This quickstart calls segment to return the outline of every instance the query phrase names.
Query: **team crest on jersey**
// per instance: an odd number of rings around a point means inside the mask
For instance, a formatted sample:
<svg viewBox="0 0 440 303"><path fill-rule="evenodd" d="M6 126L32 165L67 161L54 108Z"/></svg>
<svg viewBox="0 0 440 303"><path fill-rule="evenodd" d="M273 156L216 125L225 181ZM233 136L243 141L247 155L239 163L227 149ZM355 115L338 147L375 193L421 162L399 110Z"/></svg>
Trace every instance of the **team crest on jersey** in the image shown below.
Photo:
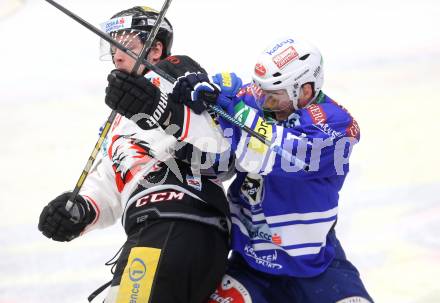
<svg viewBox="0 0 440 303"><path fill-rule="evenodd" d="M114 164L112 166L115 173L115 180L119 192L122 192L126 184L132 180L135 175L139 172L143 164L145 164L152 160L152 156L149 144L146 142L135 138L136 134L130 134L126 135L119 135L113 136L112 141L108 150L108 155Z"/></svg>
<svg viewBox="0 0 440 303"><path fill-rule="evenodd" d="M252 303L252 300L248 290L238 281L229 275L225 274L223 278L221 283L210 297L208 303Z"/></svg>
<svg viewBox="0 0 440 303"><path fill-rule="evenodd" d="M252 206L261 203L263 184L263 180L262 176L256 174L252 174L248 173L241 187L241 191L242 193L247 199Z"/></svg>
<svg viewBox="0 0 440 303"><path fill-rule="evenodd" d="M169 170L167 165L163 162L157 161L151 168L149 172L145 177L145 179L147 183L144 185L159 185L163 183L167 177ZM145 187L149 187L151 186L147 186Z"/></svg>

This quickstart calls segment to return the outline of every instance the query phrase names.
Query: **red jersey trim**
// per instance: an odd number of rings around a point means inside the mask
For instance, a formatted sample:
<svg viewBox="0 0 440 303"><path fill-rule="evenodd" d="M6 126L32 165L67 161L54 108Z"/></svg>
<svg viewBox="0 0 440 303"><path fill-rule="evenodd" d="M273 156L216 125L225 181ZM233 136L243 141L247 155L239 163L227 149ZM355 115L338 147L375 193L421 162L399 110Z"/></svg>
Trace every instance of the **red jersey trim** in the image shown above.
<svg viewBox="0 0 440 303"><path fill-rule="evenodd" d="M180 138L182 141L187 138L189 132L189 128L191 117L190 119L191 113L190 108L187 106L185 106L186 111L184 125L184 130L181 137Z"/></svg>

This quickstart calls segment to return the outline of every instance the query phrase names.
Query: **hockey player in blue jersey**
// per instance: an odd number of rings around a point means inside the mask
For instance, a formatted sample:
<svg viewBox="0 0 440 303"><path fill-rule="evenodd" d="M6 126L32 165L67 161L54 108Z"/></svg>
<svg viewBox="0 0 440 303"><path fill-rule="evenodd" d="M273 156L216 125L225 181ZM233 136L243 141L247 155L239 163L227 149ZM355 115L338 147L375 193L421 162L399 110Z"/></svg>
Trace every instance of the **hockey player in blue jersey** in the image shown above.
<svg viewBox="0 0 440 303"><path fill-rule="evenodd" d="M228 195L232 217L232 253L227 274L209 302L299 302L318 303L337 302L342 303L355 302L359 303L374 302L366 290L354 265L348 261L335 233L338 211L339 193L349 169L349 159L353 145L360 140L359 126L349 112L323 93L323 63L320 51L307 42L288 37L275 41L262 53L255 66L252 83L241 86L241 80L233 73L216 74L212 79L215 84L200 80L193 74L179 79L174 91L175 99L191 98L192 102L203 104L201 91L221 91L216 102L243 124L265 136L272 143L270 147L262 143L229 121L219 118L225 136L231 140L231 149L236 155L236 176L229 188ZM284 157L275 151L283 149Z"/></svg>

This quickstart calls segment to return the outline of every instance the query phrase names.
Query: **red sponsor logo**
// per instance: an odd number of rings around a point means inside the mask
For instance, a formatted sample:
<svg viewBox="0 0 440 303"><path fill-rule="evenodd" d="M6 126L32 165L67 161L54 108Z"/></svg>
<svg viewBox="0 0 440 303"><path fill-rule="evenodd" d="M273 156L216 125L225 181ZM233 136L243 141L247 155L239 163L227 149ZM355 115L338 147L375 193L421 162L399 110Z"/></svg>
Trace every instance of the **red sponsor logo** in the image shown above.
<svg viewBox="0 0 440 303"><path fill-rule="evenodd" d="M277 245L281 245L282 241L281 236L275 233L275 234L272 235L272 243L276 244Z"/></svg>
<svg viewBox="0 0 440 303"><path fill-rule="evenodd" d="M159 87L160 87L160 84L161 82L159 77L155 77L154 79L153 77L151 81L154 86Z"/></svg>
<svg viewBox="0 0 440 303"><path fill-rule="evenodd" d="M181 62L179 58L174 56L170 56L166 58L166 60L175 65L180 64L180 62Z"/></svg>
<svg viewBox="0 0 440 303"><path fill-rule="evenodd" d="M210 297L207 303L251 303L252 301L249 293L244 286L232 277L226 274L223 278L221 283Z"/></svg>
<svg viewBox="0 0 440 303"><path fill-rule="evenodd" d="M275 56L274 55L273 61L277 66L280 70L281 69L291 62L297 59L299 56L295 49L292 47L294 46L290 46L279 54Z"/></svg>
<svg viewBox="0 0 440 303"><path fill-rule="evenodd" d="M321 106L316 104L313 104L306 109L311 117L314 124L324 124L326 121L326 115Z"/></svg>
<svg viewBox="0 0 440 303"><path fill-rule="evenodd" d="M182 200L185 194L181 192L170 191L168 192L164 192L152 193L140 198L136 201L136 207L140 207L145 205L149 203L153 203L166 201L177 200Z"/></svg>
<svg viewBox="0 0 440 303"><path fill-rule="evenodd" d="M255 66L255 72L258 76L263 77L266 73L266 68L261 64L257 63Z"/></svg>
<svg viewBox="0 0 440 303"><path fill-rule="evenodd" d="M125 22L125 18L121 18L119 21L120 24L124 24Z"/></svg>
<svg viewBox="0 0 440 303"><path fill-rule="evenodd" d="M259 98L263 95L263 89L254 83L250 86L251 90L251 94L252 93L254 97Z"/></svg>
<svg viewBox="0 0 440 303"><path fill-rule="evenodd" d="M245 301L243 297L239 291L236 288L232 288L225 290L220 287L212 294L211 293L210 299L207 303L233 303L231 302L238 303L244 303Z"/></svg>
<svg viewBox="0 0 440 303"><path fill-rule="evenodd" d="M331 99L330 99L332 103L336 104L337 105L342 109L350 116L352 120L349 126L347 127L346 132L347 136L354 138L356 138L358 141L360 138L360 128L357 122L352 116L348 110L343 106L339 104L335 101Z"/></svg>
<svg viewBox="0 0 440 303"><path fill-rule="evenodd" d="M346 134L350 137L351 137L355 138L359 140L360 134L360 129L358 123L352 117L352 121L346 130Z"/></svg>
<svg viewBox="0 0 440 303"><path fill-rule="evenodd" d="M237 94L236 96L239 97L241 97L245 95L246 94L246 90L247 89L244 88L240 89L240 90Z"/></svg>
<svg viewBox="0 0 440 303"><path fill-rule="evenodd" d="M202 186L201 185L200 181L199 181L195 179L188 179L187 181L188 185L198 186Z"/></svg>

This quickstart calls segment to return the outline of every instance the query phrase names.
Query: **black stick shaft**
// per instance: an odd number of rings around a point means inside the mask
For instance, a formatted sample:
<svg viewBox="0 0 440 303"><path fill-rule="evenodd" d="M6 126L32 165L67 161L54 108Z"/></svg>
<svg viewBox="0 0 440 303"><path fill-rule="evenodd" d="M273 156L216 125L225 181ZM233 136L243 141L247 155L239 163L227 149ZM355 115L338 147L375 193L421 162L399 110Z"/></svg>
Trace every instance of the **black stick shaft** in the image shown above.
<svg viewBox="0 0 440 303"><path fill-rule="evenodd" d="M146 55L148 51L151 47L156 36L164 19L166 11L168 10L169 4L170 6L172 0L166 0L163 5L156 21L151 31L150 32L142 50L132 70L132 74L137 74L138 69Z"/></svg>
<svg viewBox="0 0 440 303"><path fill-rule="evenodd" d="M144 64L148 69L152 70L169 82L173 83L177 80L159 68L153 65L143 58L113 39L107 34L56 2L52 0L44 0L52 5L106 41L136 60L136 65ZM295 163L303 169L307 169L308 166L302 161L298 159L280 147L281 146L273 145L264 136L253 130L229 115L216 105L211 105L207 105L220 115L245 131L266 145L272 150L287 160ZM99 138L80 177L71 196L70 202L67 206L68 210L72 207L76 196L79 192L88 174L105 139L116 116L116 112L112 111ZM167 10L171 0L167 0L161 8ZM155 26L158 24L157 31L161 23L158 23L161 13L156 21ZM143 53L145 54L148 49L144 45ZM148 38L150 41L151 32ZM164 12L161 17L164 18ZM133 68L133 72L137 69Z"/></svg>
<svg viewBox="0 0 440 303"><path fill-rule="evenodd" d="M113 39L107 34L72 12L56 2L52 0L45 0L56 8L64 13L79 23L122 51L132 58L136 60L137 68L133 68L134 72L142 62L148 69L152 69L155 67L143 58L150 47L155 37L166 12L172 0L166 0L161 11L152 31L149 35L147 41L149 45L144 45L143 51L143 56L139 56L123 45ZM117 114L117 111L112 111L107 120L99 138L84 168L66 205L66 209L69 210L73 207L75 199L79 192L95 161L104 141ZM158 68L155 68L156 72L162 74L164 78L172 82L176 80L165 73Z"/></svg>

